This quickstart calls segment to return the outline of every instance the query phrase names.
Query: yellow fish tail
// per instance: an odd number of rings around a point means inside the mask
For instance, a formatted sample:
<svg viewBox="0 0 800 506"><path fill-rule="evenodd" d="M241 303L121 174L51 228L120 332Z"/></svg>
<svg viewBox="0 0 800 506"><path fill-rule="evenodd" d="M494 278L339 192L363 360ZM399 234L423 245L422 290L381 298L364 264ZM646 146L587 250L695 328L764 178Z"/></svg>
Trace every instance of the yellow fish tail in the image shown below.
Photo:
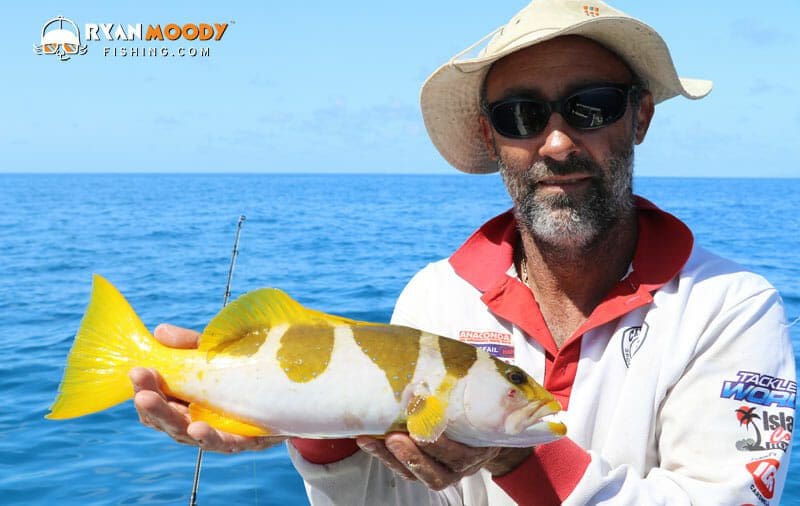
<svg viewBox="0 0 800 506"><path fill-rule="evenodd" d="M154 352L162 347L146 328L122 294L107 280L95 273L90 301L69 355L58 395L45 418L52 419L64 419L78 417L104 410L133 397L134 391L128 376L129 370L135 366L152 365Z"/></svg>

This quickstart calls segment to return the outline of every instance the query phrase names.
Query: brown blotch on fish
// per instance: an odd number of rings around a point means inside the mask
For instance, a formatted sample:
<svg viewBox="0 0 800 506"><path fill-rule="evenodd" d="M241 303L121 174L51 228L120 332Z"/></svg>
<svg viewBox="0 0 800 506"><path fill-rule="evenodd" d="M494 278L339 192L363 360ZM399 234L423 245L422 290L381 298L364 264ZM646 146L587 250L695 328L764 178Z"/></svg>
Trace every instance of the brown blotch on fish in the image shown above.
<svg viewBox="0 0 800 506"><path fill-rule="evenodd" d="M477 348L455 340L442 337L438 337L440 351L447 373L452 375L459 379L465 377L470 369L477 359Z"/></svg>
<svg viewBox="0 0 800 506"><path fill-rule="evenodd" d="M225 341L210 349L208 354L212 359L216 354L221 354L237 356L252 356L259 350L265 341L270 329L253 328L236 334L234 338ZM201 336L201 344L203 338Z"/></svg>
<svg viewBox="0 0 800 506"><path fill-rule="evenodd" d="M401 326L352 326L354 339L363 352L383 371L390 385L395 398L399 401L403 392L413 376L417 359L419 355L421 331Z"/></svg>
<svg viewBox="0 0 800 506"><path fill-rule="evenodd" d="M297 383L305 383L313 380L320 376L326 369L330 360L334 344L334 327L322 325L296 325L288 328L281 338L280 345L276 356L281 368L289 379Z"/></svg>

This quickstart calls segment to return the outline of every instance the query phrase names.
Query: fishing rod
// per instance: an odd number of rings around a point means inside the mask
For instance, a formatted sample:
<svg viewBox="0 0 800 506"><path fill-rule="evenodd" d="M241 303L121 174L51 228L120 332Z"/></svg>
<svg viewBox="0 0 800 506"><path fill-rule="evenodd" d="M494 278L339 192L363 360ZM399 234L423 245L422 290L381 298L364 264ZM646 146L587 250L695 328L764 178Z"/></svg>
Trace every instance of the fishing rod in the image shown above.
<svg viewBox="0 0 800 506"><path fill-rule="evenodd" d="M235 265L235 261L238 254L238 247L241 230L243 223L246 219L245 215L240 215L238 219L234 242L231 257L224 296L222 305L223 309L227 305L229 297L231 293L230 289ZM198 451L189 506L196 506L197 492L199 484L199 480L203 454L203 449L198 447Z"/></svg>

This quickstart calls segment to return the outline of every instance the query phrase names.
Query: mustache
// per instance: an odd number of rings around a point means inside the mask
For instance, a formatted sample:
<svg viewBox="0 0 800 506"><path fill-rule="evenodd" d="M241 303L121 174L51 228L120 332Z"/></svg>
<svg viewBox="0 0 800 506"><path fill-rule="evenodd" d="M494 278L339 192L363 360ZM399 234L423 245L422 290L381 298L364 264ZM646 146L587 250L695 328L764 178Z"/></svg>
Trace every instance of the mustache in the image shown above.
<svg viewBox="0 0 800 506"><path fill-rule="evenodd" d="M593 177L602 177L602 169L599 164L590 159L573 154L563 161L559 161L548 158L534 162L524 173L524 179L529 183L537 183L543 179L553 176L568 176L574 174L587 174Z"/></svg>

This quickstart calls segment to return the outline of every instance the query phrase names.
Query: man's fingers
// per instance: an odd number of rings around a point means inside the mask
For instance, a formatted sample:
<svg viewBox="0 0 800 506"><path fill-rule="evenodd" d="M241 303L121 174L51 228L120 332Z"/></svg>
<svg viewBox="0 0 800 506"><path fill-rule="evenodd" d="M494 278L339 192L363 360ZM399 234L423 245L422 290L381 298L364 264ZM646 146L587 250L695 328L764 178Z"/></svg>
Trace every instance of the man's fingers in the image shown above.
<svg viewBox="0 0 800 506"><path fill-rule="evenodd" d="M164 432L177 441L188 444L196 444L186 433L186 428L189 422L185 407L167 401L156 392L151 390L144 390L137 393L134 398L134 403L143 424Z"/></svg>
<svg viewBox="0 0 800 506"><path fill-rule="evenodd" d="M163 381L158 373L154 369L134 368L129 374L135 392L134 403L142 423L164 432L177 441L188 444L200 446L207 450L228 453L235 453L240 451L262 449L282 442L285 437L245 437L215 430L206 423L202 422L191 423L187 406L179 400L168 397L163 393L164 388ZM154 331L155 338L163 344L172 348L187 349L196 348L201 334L195 331L168 324L159 324Z"/></svg>
<svg viewBox="0 0 800 506"><path fill-rule="evenodd" d="M146 390L160 392L160 379L157 373L153 370L140 367L134 367L129 373L129 377L133 385L135 393Z"/></svg>
<svg viewBox="0 0 800 506"><path fill-rule="evenodd" d="M454 472L438 462L428 455L422 452L408 435L395 433L387 435L386 442L386 447L393 455L399 461L421 481L434 490L439 491L456 482L463 476L459 473Z"/></svg>
<svg viewBox="0 0 800 506"><path fill-rule="evenodd" d="M426 454L432 457L436 460L442 463L450 469L458 473L470 474L480 468L485 462L494 458L499 454L500 448L471 447L449 440L446 436L441 436L438 440L433 443L425 444L419 444L419 448Z"/></svg>
<svg viewBox="0 0 800 506"><path fill-rule="evenodd" d="M412 481L416 481L416 476L408 469L388 450L383 442L372 438L364 437L360 437L355 440L361 450L383 462L386 467L398 474L405 479Z"/></svg>
<svg viewBox="0 0 800 506"><path fill-rule="evenodd" d="M239 450L231 444L224 441L219 432L212 428L206 422L192 422L187 428L187 434L203 448L207 450L225 453L235 453Z"/></svg>
<svg viewBox="0 0 800 506"><path fill-rule="evenodd" d="M247 450L259 450L282 443L286 438L277 436L275 437L246 437L219 431L211 427L206 422L192 422L187 429L187 435L191 438L205 450L226 453L236 453Z"/></svg>
<svg viewBox="0 0 800 506"><path fill-rule="evenodd" d="M195 330L187 329L168 324L162 323L155 328L154 333L154 337L160 342L165 345L173 348L188 349L197 348L199 338L201 334Z"/></svg>

